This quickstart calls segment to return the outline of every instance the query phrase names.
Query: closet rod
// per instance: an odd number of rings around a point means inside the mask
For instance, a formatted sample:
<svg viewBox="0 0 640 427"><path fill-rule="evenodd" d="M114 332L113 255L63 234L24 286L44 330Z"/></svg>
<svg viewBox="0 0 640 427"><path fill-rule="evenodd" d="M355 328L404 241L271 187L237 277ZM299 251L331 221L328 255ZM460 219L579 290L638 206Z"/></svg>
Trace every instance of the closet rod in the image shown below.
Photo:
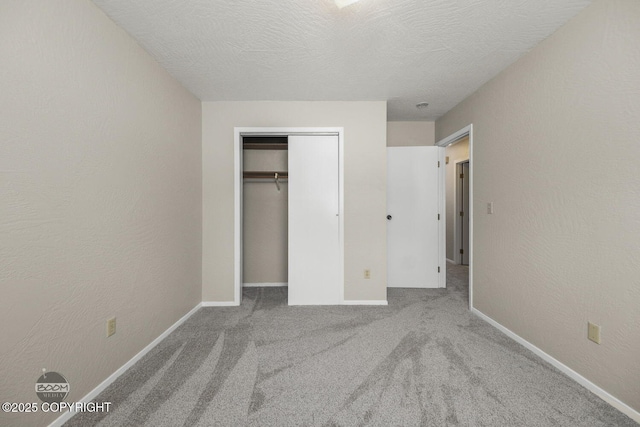
<svg viewBox="0 0 640 427"><path fill-rule="evenodd" d="M243 178L266 179L275 179L275 174L278 174L278 179L288 179L288 172L284 171L244 171L243 174Z"/></svg>

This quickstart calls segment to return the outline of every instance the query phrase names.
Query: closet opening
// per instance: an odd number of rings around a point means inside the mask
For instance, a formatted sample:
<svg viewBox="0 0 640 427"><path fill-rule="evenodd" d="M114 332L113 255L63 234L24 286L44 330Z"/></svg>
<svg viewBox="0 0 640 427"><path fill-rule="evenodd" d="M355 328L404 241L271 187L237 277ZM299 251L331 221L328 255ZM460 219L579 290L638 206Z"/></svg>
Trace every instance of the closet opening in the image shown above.
<svg viewBox="0 0 640 427"><path fill-rule="evenodd" d="M242 136L242 175L243 179L242 222L242 287L287 287L288 281L288 136L252 136Z"/></svg>
<svg viewBox="0 0 640 427"><path fill-rule="evenodd" d="M329 305L344 304L344 163L343 128L258 128L236 127L234 133L234 296L233 305L241 305L243 288L256 287L272 287L274 293L283 292L289 305Z"/></svg>

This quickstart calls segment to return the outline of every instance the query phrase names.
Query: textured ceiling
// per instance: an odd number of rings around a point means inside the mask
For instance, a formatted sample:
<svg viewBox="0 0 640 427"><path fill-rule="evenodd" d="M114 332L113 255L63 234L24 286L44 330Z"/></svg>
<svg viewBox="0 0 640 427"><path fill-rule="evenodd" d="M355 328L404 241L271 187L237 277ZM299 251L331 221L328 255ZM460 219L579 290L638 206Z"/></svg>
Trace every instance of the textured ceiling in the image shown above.
<svg viewBox="0 0 640 427"><path fill-rule="evenodd" d="M557 29L591 2L586 0L365 0L340 10L331 0L94 0L114 21L128 32L172 74L203 101L239 100L339 100L353 101L388 100L388 120L435 120ZM429 108L418 110L414 105L422 100L430 103Z"/></svg>

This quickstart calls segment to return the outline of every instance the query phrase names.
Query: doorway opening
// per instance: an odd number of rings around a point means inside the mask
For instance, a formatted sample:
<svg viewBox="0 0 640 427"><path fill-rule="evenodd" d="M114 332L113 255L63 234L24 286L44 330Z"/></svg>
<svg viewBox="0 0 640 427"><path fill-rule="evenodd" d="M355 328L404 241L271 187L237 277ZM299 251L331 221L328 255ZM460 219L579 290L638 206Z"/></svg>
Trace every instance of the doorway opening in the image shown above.
<svg viewBox="0 0 640 427"><path fill-rule="evenodd" d="M445 161L447 169L445 184L447 194L446 209L446 244L447 262L451 265L468 266L469 309L473 309L473 177L473 125L469 125L435 143L440 147L445 147Z"/></svg>
<svg viewBox="0 0 640 427"><path fill-rule="evenodd" d="M468 227L462 228L462 226L468 224L468 209L465 209L467 204L462 190L467 190L465 194L469 195L468 186L469 172L465 176L462 170L462 164L469 161L469 138L466 136L459 140L445 147L445 181L444 188L446 204L446 212L445 216L446 222L446 258L449 263L458 264L463 264L462 259L465 254L468 259L468 250L464 254L464 245L461 243L467 238L463 234L464 231L468 237ZM468 264L468 260L464 264Z"/></svg>

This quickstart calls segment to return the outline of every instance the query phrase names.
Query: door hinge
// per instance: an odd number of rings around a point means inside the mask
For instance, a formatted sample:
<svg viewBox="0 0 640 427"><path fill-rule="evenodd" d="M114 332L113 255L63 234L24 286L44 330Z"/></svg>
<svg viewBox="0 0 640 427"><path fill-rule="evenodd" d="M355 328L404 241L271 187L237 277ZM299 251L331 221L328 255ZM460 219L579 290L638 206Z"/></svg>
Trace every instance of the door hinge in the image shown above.
<svg viewBox="0 0 640 427"><path fill-rule="evenodd" d="M438 169L440 166L440 161L438 161Z"/></svg>
<svg viewBox="0 0 640 427"><path fill-rule="evenodd" d="M460 213L461 218L462 217L464 216L464 212L462 210Z"/></svg>
<svg viewBox="0 0 640 427"><path fill-rule="evenodd" d="M460 174L460 178L463 179L464 178L464 174L462 174L464 173Z"/></svg>
<svg viewBox="0 0 640 427"><path fill-rule="evenodd" d="M440 220L440 214L438 214L438 220Z"/></svg>
<svg viewBox="0 0 640 427"><path fill-rule="evenodd" d="M438 273L440 273L440 266L438 266Z"/></svg>
<svg viewBox="0 0 640 427"><path fill-rule="evenodd" d="M464 250L462 249L460 249L460 254L464 254Z"/></svg>

